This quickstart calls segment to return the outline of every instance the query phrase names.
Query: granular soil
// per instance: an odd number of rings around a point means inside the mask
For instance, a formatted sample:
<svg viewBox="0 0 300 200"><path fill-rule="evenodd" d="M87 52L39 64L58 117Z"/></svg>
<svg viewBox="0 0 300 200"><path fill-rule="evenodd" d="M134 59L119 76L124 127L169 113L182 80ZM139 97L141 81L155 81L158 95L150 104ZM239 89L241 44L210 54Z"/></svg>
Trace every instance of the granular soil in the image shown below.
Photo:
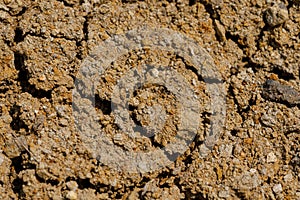
<svg viewBox="0 0 300 200"><path fill-rule="evenodd" d="M207 199L300 199L300 139L300 0L294 0L211 0L147 0L143 1L127 0L51 0L47 1L17 0L0 0L0 199ZM197 73L197 67L186 58L175 53L147 48L148 41L144 41L143 48L131 51L115 60L100 78L95 94L95 105L98 121L111 143L124 151L147 153L164 147L174 140L180 125L179 109L176 96L165 87L151 84L137 89L128 101L130 118L143 129L142 133L121 131L111 106L114 87L122 76L131 69L147 65L173 68L190 84L199 101L199 127L194 138L182 154L173 162L156 170L133 173L108 166L82 138L73 109L73 90L82 64L102 42L116 35L123 35L139 27L164 28L183 34L192 39L209 54L213 61L214 70L221 74L212 84L220 84L226 89L226 110L225 123L213 145L209 147L208 140L214 114L209 103L211 99L207 89L207 81ZM151 136L154 127L159 127L160 133ZM155 78L158 73L154 68L151 73Z"/></svg>

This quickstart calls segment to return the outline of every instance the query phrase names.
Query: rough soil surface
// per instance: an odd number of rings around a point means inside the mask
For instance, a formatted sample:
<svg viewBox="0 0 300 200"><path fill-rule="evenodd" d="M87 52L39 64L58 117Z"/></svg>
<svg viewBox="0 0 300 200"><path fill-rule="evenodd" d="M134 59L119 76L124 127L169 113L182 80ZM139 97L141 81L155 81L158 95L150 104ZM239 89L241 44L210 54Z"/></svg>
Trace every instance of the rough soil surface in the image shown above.
<svg viewBox="0 0 300 200"><path fill-rule="evenodd" d="M161 1L107 0L56 0L42 1L20 0L0 0L0 199L214 199L300 199L300 19L300 0L270 0L165 0ZM175 137L178 126L178 106L174 95L161 86L152 85L139 88L129 102L130 116L140 127L160 126L159 119L151 117L151 112L166 117L165 125L160 127L160 134L150 135L151 130L145 128L144 133L133 137L119 130L115 122L115 117L111 109L112 88L125 71L144 64L173 67L191 84L199 100L199 129L188 149L171 164L158 170L145 173L132 173L114 169L104 164L82 140L74 119L72 107L72 91L82 62L103 41L111 37L145 25L155 28L167 28L186 35L194 40L209 53L226 89L226 122L217 142L206 156L200 154L208 134L213 114L208 103L210 99L203 78L197 74L189 61L171 52L162 52L144 48L118 58L104 74L97 89L95 105L101 126L113 144L127 151L149 152L167 145ZM154 110L149 109L154 105L160 105Z"/></svg>

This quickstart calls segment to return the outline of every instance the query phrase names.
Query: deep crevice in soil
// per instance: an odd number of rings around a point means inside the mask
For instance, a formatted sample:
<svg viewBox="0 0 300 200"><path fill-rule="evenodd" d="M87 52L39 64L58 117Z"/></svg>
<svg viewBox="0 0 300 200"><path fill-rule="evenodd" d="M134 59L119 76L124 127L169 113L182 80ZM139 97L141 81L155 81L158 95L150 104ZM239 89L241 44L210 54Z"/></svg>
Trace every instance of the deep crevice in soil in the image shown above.
<svg viewBox="0 0 300 200"><path fill-rule="evenodd" d="M192 6L196 4L197 2L197 0L189 0L189 6Z"/></svg>
<svg viewBox="0 0 300 200"><path fill-rule="evenodd" d="M242 45L239 41L239 39L240 39L238 35L234 35L228 31L227 30L225 34L227 39L230 39L237 44L240 49L243 50L247 47L246 45Z"/></svg>
<svg viewBox="0 0 300 200"><path fill-rule="evenodd" d="M112 110L112 102L108 100L104 99L100 97L98 96L100 95L95 95L95 108L96 108L102 111L104 115L108 115L111 114Z"/></svg>
<svg viewBox="0 0 300 200"><path fill-rule="evenodd" d="M34 164L29 162L28 163L26 159L22 158L22 155L25 156L23 155L29 152L23 151L23 153L19 156L15 157L11 159L12 163L12 165L17 174L19 173L23 170L32 169L36 169L36 164ZM24 161L26 162L23 162Z"/></svg>
<svg viewBox="0 0 300 200"><path fill-rule="evenodd" d="M88 15L87 17L86 15L85 20L83 24L83 28L84 40L87 41L88 41Z"/></svg>
<svg viewBox="0 0 300 200"><path fill-rule="evenodd" d="M21 171L23 170L22 160L22 156L21 155L17 157L11 159L12 163L12 165L14 168L17 174Z"/></svg>
<svg viewBox="0 0 300 200"><path fill-rule="evenodd" d="M78 188L81 189L89 188L96 189L96 185L95 187L94 185L90 183L90 179L88 178L84 179L80 179L80 178L76 180L77 184L78 184Z"/></svg>
<svg viewBox="0 0 300 200"><path fill-rule="evenodd" d="M9 88L3 88L5 89L0 89L0 94L5 94L8 90L9 92Z"/></svg>
<svg viewBox="0 0 300 200"><path fill-rule="evenodd" d="M23 15L27 10L26 6L25 8L24 6L21 11L15 15L17 17Z"/></svg>
<svg viewBox="0 0 300 200"><path fill-rule="evenodd" d="M46 180L43 179L38 176L36 176L36 178L39 182L49 184L52 186L56 186L60 183L58 182L60 181L52 179Z"/></svg>
<svg viewBox="0 0 300 200"><path fill-rule="evenodd" d="M23 199L25 196L24 192L23 191L22 187L24 183L22 179L18 178L17 178L13 180L12 185L12 189L14 192L14 193L18 195L19 199Z"/></svg>
<svg viewBox="0 0 300 200"><path fill-rule="evenodd" d="M278 78L283 79L288 81L293 80L297 79L296 78L294 75L294 74L286 72L288 71L284 71L284 70L279 68L279 66L274 66L272 70L272 72L278 75Z"/></svg>
<svg viewBox="0 0 300 200"><path fill-rule="evenodd" d="M51 99L51 90L47 91L42 89L36 89L35 86L29 83L29 72L26 68L25 65L24 61L25 63L26 56L20 53L16 52L14 54L14 63L15 67L19 72L18 77L17 81L18 80L22 89L23 94L24 93L26 92L32 95L33 97L38 98L44 98Z"/></svg>
<svg viewBox="0 0 300 200"><path fill-rule="evenodd" d="M12 121L10 125L13 130L18 131L23 128L28 132L29 130L28 126L20 119L21 111L20 112L20 107L16 105L15 105L13 106L12 106L9 112L11 117L12 117L13 120Z"/></svg>
<svg viewBox="0 0 300 200"><path fill-rule="evenodd" d="M251 68L255 74L256 72L257 74L258 69L262 68L264 67L260 65L251 61L252 60L248 57L244 57L243 59L243 63L244 62L248 63L244 65L244 68Z"/></svg>
<svg viewBox="0 0 300 200"><path fill-rule="evenodd" d="M204 0L200 0L199 2L204 5L206 12L210 14L210 18L213 19L218 19L219 21L220 17L219 14L213 9L213 5L209 3L208 3L205 1Z"/></svg>
<svg viewBox="0 0 300 200"><path fill-rule="evenodd" d="M18 43L23 41L25 37L23 34L23 30L21 28L17 27L15 30L14 42Z"/></svg>

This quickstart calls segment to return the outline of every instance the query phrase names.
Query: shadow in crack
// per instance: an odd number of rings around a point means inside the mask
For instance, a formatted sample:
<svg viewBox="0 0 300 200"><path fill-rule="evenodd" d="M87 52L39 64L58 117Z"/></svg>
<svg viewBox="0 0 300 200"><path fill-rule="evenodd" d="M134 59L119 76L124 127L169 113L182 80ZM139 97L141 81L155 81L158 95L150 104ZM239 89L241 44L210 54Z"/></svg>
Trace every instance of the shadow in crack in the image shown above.
<svg viewBox="0 0 300 200"><path fill-rule="evenodd" d="M19 72L18 76L18 80L22 89L22 92L26 92L30 93L33 97L40 98L44 98L51 99L51 90L48 91L40 89L36 89L35 86L29 83L29 72L26 68L25 65L24 61L25 63L26 56L17 52L15 52L14 55L14 63L16 70L20 71Z"/></svg>

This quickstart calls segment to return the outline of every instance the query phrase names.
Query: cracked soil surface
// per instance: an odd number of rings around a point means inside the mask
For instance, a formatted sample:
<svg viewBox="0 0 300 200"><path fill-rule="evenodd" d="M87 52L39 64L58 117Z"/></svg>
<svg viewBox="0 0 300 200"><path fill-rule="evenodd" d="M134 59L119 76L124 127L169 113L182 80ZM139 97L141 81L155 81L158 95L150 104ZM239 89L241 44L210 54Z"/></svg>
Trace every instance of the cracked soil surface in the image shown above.
<svg viewBox="0 0 300 200"><path fill-rule="evenodd" d="M20 0L0 0L0 199L187 199L300 199L300 61L300 0L294 0L164 0L160 1L150 0L139 1L131 0L50 0L46 1ZM115 35L121 35L142 26L169 29L185 35L197 42L213 59L215 70L220 72L222 81L214 84L222 84L226 91L226 117L224 126L216 143L206 156L201 156L201 149L205 146L213 115L209 103L210 99L204 79L198 74L195 66L185 58L172 53L143 48L132 51L116 60L100 79L101 86L96 89L95 105L98 115L99 123L113 144L127 152L151 152L158 148L162 148L172 141L178 131L178 107L175 96L164 87L153 85L142 87L135 91L129 102L129 113L134 122L142 127L159 126L159 119L150 115L157 112L159 116L168 116L159 134L152 136L146 128L144 135L132 137L118 129L111 107L112 88L129 69L145 65L168 66L180 73L191 86L199 100L199 128L186 151L167 167L145 173L132 173L114 169L102 162L84 142L76 127L72 106L72 90L83 60L92 53L99 44ZM152 110L153 105L160 105Z"/></svg>

